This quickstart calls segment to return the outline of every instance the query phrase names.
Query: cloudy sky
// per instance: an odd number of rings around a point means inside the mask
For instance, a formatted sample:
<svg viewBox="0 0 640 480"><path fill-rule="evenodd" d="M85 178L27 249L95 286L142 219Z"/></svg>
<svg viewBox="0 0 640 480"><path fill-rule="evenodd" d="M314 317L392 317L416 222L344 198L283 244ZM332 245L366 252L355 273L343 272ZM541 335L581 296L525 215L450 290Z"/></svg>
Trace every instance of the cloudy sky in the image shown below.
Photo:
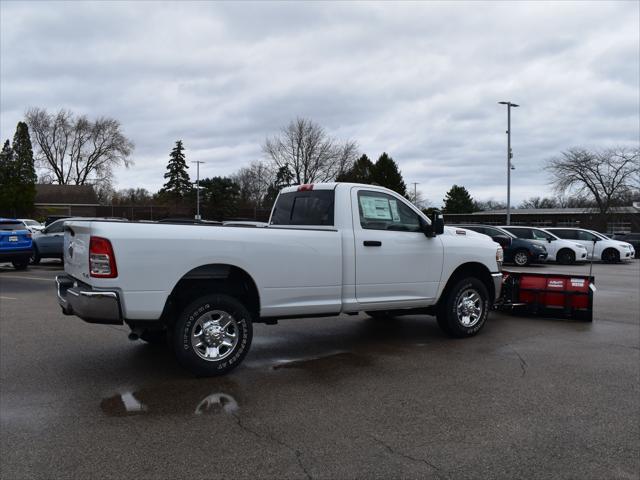
<svg viewBox="0 0 640 480"><path fill-rule="evenodd" d="M507 99L522 105L513 111L512 124L515 171L512 186L514 201L551 193L543 166L546 159L571 146L637 145L639 140L640 78L639 2L493 3L396 3L262 2L258 3L46 2L1 2L0 93L0 136L10 138L28 106L69 109L93 117L104 115L116 118L136 145L133 168L117 170L117 187L144 187L155 192L161 186L168 153L176 139L184 140L189 160L204 160L201 176L227 175L261 157L262 141L298 115L314 119L336 137L356 139L362 151L375 159L385 150L398 162L406 182L420 182L418 189L437 206L452 183L465 185L476 199L505 200L506 168L506 109L496 102Z"/></svg>

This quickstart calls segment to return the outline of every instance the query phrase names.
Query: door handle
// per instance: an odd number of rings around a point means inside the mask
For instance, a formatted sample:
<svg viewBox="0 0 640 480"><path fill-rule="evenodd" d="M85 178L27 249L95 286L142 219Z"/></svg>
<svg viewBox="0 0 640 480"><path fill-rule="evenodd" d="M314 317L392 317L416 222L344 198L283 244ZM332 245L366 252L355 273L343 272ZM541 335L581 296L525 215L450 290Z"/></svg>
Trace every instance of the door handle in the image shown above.
<svg viewBox="0 0 640 480"><path fill-rule="evenodd" d="M365 240L362 244L366 247L379 247L383 244L382 243L381 241L371 241Z"/></svg>

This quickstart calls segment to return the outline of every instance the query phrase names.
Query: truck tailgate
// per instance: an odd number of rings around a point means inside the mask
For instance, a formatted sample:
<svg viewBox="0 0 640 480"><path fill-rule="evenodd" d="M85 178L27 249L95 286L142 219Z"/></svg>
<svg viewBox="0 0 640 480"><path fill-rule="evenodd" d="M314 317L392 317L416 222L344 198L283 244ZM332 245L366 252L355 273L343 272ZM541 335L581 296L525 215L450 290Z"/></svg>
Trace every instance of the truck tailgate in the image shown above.
<svg viewBox="0 0 640 480"><path fill-rule="evenodd" d="M66 273L81 281L85 282L89 282L89 247L91 232L91 222L85 221L70 221L65 223L64 246L63 253Z"/></svg>

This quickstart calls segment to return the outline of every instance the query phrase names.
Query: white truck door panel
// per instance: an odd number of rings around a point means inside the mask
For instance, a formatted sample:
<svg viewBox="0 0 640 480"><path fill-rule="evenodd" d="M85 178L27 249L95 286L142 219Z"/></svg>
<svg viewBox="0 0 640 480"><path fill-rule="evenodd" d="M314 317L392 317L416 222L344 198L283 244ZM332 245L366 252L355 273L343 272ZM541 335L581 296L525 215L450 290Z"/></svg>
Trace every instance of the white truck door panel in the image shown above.
<svg viewBox="0 0 640 480"><path fill-rule="evenodd" d="M407 306L436 298L442 272L443 256L443 247L440 237L428 238L420 231L410 231L415 227L419 228L418 214L401 199L379 191L354 188L352 192L352 205L354 228L354 240L356 275L356 299L361 304L387 303ZM410 230L394 230L394 228L406 228Z"/></svg>

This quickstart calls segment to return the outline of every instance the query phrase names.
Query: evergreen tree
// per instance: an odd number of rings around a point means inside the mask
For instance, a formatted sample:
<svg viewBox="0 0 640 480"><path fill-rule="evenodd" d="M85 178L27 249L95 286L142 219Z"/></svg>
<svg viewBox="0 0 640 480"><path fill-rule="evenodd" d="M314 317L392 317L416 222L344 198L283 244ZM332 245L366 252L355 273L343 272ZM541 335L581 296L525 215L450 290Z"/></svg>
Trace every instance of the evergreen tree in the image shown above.
<svg viewBox="0 0 640 480"><path fill-rule="evenodd" d="M32 145L27 124L24 122L18 122L14 138L12 147L14 154L14 172L15 178L14 207L16 211L24 214L32 212L36 193L36 189L35 184L37 179L35 171Z"/></svg>
<svg viewBox="0 0 640 480"><path fill-rule="evenodd" d="M207 212L209 218L221 220L231 218L237 215L240 198L240 186L230 178L226 177L214 177L200 180L201 198Z"/></svg>
<svg viewBox="0 0 640 480"><path fill-rule="evenodd" d="M365 153L359 159L355 161L352 167L347 171L337 177L335 181L342 182L347 182L369 184L373 183L373 175L374 165Z"/></svg>
<svg viewBox="0 0 640 480"><path fill-rule="evenodd" d="M443 212L448 214L465 213L471 213L476 209L474 201L465 187L461 186L453 185L451 189L447 193L443 201L444 203Z"/></svg>
<svg viewBox="0 0 640 480"><path fill-rule="evenodd" d="M406 197L406 186L404 182L400 171L395 161L385 152L380 156L373 169L373 182L379 185L390 189Z"/></svg>
<svg viewBox="0 0 640 480"><path fill-rule="evenodd" d="M287 164L278 169L274 182L269 186L264 202L265 206L271 207L275 201L281 189L292 185L294 181L294 175Z"/></svg>
<svg viewBox="0 0 640 480"><path fill-rule="evenodd" d="M5 212L6 215L14 215L13 208L13 198L15 189L14 174L14 153L7 139L0 153L0 211Z"/></svg>
<svg viewBox="0 0 640 480"><path fill-rule="evenodd" d="M163 196L167 196L178 201L183 199L190 193L193 188L187 170L189 168L186 163L182 141L178 139L175 146L171 152L169 161L167 165L167 171L163 176L167 180L160 192Z"/></svg>

